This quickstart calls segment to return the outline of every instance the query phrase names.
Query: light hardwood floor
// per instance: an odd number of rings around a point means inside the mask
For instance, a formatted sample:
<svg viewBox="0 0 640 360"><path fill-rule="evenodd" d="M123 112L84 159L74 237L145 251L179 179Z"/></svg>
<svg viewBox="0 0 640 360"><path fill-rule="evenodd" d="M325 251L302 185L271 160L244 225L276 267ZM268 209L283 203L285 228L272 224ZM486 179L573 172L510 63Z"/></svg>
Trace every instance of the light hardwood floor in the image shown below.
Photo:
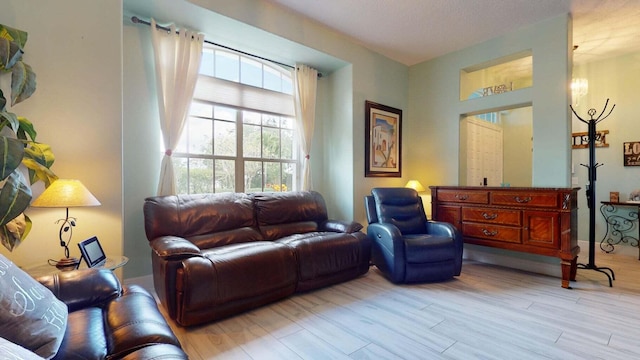
<svg viewBox="0 0 640 360"><path fill-rule="evenodd" d="M632 256L597 253L596 265L610 267L615 271L616 279L611 289L604 275L592 270L579 270L572 289L562 289L558 278L475 262L465 261L461 277L443 283L408 285L394 285L385 280L374 266L364 277L341 284L295 296L240 315L200 327L182 328L169 321L191 359L516 359L640 359L640 261Z"/></svg>

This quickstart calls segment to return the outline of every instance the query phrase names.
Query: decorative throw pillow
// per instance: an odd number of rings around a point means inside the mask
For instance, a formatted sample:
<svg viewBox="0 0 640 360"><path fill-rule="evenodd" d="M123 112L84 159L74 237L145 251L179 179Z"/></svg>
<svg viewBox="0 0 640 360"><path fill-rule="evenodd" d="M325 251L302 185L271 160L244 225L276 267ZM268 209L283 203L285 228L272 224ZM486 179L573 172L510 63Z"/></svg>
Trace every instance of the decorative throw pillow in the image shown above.
<svg viewBox="0 0 640 360"><path fill-rule="evenodd" d="M55 355L63 339L66 330L68 311L67 305L57 299L50 290L38 282L6 258L0 254L0 336L33 352L44 358L50 358Z"/></svg>

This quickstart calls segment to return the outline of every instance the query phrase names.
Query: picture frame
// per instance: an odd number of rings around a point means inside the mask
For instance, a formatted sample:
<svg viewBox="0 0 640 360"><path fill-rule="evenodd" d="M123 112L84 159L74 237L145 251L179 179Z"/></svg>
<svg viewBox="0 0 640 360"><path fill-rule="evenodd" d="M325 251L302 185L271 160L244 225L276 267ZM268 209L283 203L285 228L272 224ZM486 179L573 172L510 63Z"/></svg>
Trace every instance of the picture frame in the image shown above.
<svg viewBox="0 0 640 360"><path fill-rule="evenodd" d="M640 141L633 141L629 142L623 142L623 166L640 166Z"/></svg>
<svg viewBox="0 0 640 360"><path fill-rule="evenodd" d="M365 101L365 177L401 177L402 137L402 110L369 101Z"/></svg>
<svg viewBox="0 0 640 360"><path fill-rule="evenodd" d="M77 243L83 258L89 268L97 267L103 265L106 261L106 256L100 243L97 237L94 236L79 243Z"/></svg>

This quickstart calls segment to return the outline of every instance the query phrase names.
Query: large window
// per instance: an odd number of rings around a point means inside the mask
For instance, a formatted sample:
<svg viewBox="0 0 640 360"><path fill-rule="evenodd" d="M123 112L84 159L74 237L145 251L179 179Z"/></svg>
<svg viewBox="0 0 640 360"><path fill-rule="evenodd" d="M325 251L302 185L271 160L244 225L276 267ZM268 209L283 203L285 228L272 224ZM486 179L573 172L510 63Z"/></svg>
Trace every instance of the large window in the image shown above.
<svg viewBox="0 0 640 360"><path fill-rule="evenodd" d="M291 71L224 50L204 48L198 83L188 118L180 142L173 155L178 193L286 191L295 190L298 177L298 147L293 106Z"/></svg>

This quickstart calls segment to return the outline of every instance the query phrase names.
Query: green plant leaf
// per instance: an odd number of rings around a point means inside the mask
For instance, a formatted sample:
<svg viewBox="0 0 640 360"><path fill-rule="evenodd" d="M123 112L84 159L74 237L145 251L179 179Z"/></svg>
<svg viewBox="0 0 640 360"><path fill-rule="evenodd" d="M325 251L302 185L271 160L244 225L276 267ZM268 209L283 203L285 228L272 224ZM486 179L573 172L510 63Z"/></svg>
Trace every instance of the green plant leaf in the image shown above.
<svg viewBox="0 0 640 360"><path fill-rule="evenodd" d="M11 69L16 63L22 59L23 51L19 48L17 44L6 39L0 37L0 71L7 71Z"/></svg>
<svg viewBox="0 0 640 360"><path fill-rule="evenodd" d="M30 146L25 149L25 154L22 162L29 170L29 176L31 184L41 180L45 183L45 187L48 187L57 177L50 169L56 159L49 145L40 143L31 143Z"/></svg>
<svg viewBox="0 0 640 360"><path fill-rule="evenodd" d="M4 94L0 88L0 111L5 111L6 105L6 99L4 95Z"/></svg>
<svg viewBox="0 0 640 360"><path fill-rule="evenodd" d="M10 174L0 191L0 226L5 225L22 213L28 207L32 197L31 189L20 171L16 171Z"/></svg>
<svg viewBox="0 0 640 360"><path fill-rule="evenodd" d="M24 144L19 140L0 135L0 180L3 180L11 175L22 162L25 152Z"/></svg>
<svg viewBox="0 0 640 360"><path fill-rule="evenodd" d="M11 86L12 92L11 96L12 100L12 106L25 100L31 96L36 90L36 75L30 66L22 61L18 61L12 68L12 79Z"/></svg>
<svg viewBox="0 0 640 360"><path fill-rule="evenodd" d="M16 133L17 137L22 140L27 140L36 141L37 133L33 125L29 120L24 117L17 116L17 119L19 123L19 127ZM28 139L27 137L28 134Z"/></svg>
<svg viewBox="0 0 640 360"><path fill-rule="evenodd" d="M15 132L19 130L20 126L20 122L17 116L13 113L5 111L0 111L0 130L4 128L6 125L10 125L11 130Z"/></svg>
<svg viewBox="0 0 640 360"><path fill-rule="evenodd" d="M26 214L22 213L7 224L0 227L0 242L10 251L17 247L24 240L25 240L32 228L32 222Z"/></svg>
<svg viewBox="0 0 640 360"><path fill-rule="evenodd" d="M17 29L4 25L0 24L0 38L7 39L15 43L22 49L25 47L28 37L28 33L22 30Z"/></svg>

